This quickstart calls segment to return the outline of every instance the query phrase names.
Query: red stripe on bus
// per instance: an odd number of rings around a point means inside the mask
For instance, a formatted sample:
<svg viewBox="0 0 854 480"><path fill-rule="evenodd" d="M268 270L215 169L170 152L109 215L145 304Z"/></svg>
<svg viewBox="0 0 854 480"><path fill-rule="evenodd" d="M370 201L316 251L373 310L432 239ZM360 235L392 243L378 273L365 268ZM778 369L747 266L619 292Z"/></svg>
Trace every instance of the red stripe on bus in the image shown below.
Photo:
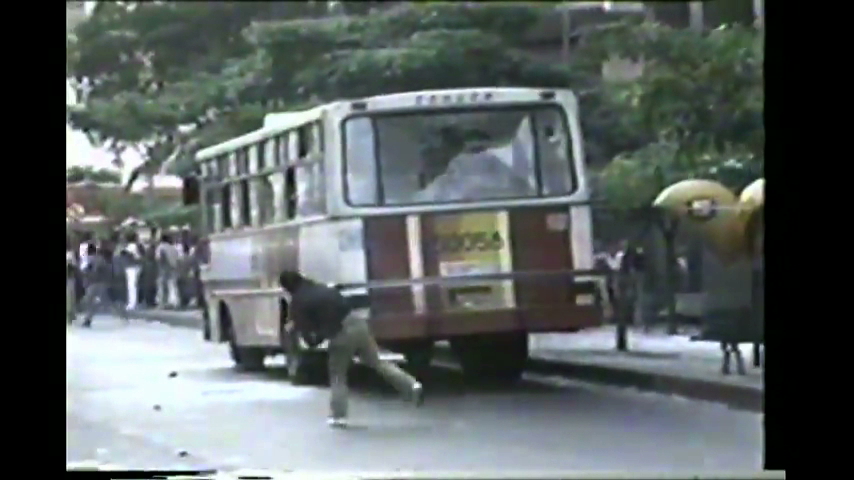
<svg viewBox="0 0 854 480"><path fill-rule="evenodd" d="M409 279L411 274L410 270L405 216L396 215L392 216L365 217L365 247L367 258L368 281ZM379 317L397 315L411 315L415 311L410 287L371 290L370 295L373 317Z"/></svg>
<svg viewBox="0 0 854 480"><path fill-rule="evenodd" d="M569 236L569 221L568 208L564 206L517 209L509 211L509 227L512 243L511 254L515 271L547 271L570 270L573 266ZM534 279L520 279L515 282L515 294L517 306L521 308L556 307L563 305L574 305L574 298L571 292L572 278L550 277L548 280ZM557 228L554 223L550 226L549 218L560 218L561 214L565 220L565 228Z"/></svg>

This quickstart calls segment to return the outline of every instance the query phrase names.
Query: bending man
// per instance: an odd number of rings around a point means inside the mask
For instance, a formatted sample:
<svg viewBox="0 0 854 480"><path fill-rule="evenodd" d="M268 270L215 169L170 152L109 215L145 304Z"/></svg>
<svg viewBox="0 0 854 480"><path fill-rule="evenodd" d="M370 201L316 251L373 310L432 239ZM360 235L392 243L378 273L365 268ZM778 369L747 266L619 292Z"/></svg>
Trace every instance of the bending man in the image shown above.
<svg viewBox="0 0 854 480"><path fill-rule="evenodd" d="M304 338L312 338L316 344L325 339L329 339L329 367L331 394L329 425L335 427L345 427L347 417L347 373L353 356L357 354L363 363L374 369L402 395L419 406L423 399L423 386L413 377L392 363L380 359L378 346L371 332L366 318L354 314L346 298L336 289L313 281L294 271L283 271L279 279L281 287L290 294L289 317L286 331L295 331Z"/></svg>

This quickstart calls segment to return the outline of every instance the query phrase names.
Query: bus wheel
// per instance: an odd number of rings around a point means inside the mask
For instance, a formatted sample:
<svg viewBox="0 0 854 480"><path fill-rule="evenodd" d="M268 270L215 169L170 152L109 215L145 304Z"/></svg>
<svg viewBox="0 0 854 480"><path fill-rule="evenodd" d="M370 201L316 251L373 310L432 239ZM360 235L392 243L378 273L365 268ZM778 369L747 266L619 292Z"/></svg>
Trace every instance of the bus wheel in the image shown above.
<svg viewBox="0 0 854 480"><path fill-rule="evenodd" d="M417 341L415 342L408 342L400 346L397 350L404 356L405 360L404 368L412 375L420 380L428 374L432 361L434 353L434 341Z"/></svg>
<svg viewBox="0 0 854 480"><path fill-rule="evenodd" d="M230 316L227 308L221 308L220 314L222 330L224 335L227 339L230 357L234 362L237 368L244 371L259 371L264 369L264 362L266 355L264 348L252 347L240 347L237 343Z"/></svg>
<svg viewBox="0 0 854 480"><path fill-rule="evenodd" d="M212 336L209 313L206 308L202 310L202 327L203 339L206 341L211 341Z"/></svg>
<svg viewBox="0 0 854 480"><path fill-rule="evenodd" d="M328 384L327 373L327 352L318 350L313 351L301 349L297 352L288 352L286 355L287 367L290 380L293 385L311 385L318 386Z"/></svg>
<svg viewBox="0 0 854 480"><path fill-rule="evenodd" d="M461 365L464 375L471 381L479 383L515 383L520 379L525 369L528 357L528 339L526 333L504 333L476 335L450 339L451 348Z"/></svg>

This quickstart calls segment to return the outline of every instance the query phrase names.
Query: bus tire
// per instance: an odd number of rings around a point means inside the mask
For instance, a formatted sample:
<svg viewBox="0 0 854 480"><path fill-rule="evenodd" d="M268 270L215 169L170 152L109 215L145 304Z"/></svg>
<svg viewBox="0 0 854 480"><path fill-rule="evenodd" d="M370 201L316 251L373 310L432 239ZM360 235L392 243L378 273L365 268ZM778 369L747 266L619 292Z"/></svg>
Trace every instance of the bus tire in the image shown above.
<svg viewBox="0 0 854 480"><path fill-rule="evenodd" d="M212 334L210 320L210 316L208 311L205 307L202 311L202 329L203 339L206 341L210 341L212 337Z"/></svg>
<svg viewBox="0 0 854 480"><path fill-rule="evenodd" d="M419 380L426 377L431 366L435 350L433 341L417 341L413 342L408 342L397 349L405 357L404 369Z"/></svg>
<svg viewBox="0 0 854 480"><path fill-rule="evenodd" d="M468 380L475 383L502 384L512 384L520 380L527 364L528 354L528 338L526 333L514 333L508 333L475 335L450 339L451 349L459 361L465 376Z"/></svg>
<svg viewBox="0 0 854 480"><path fill-rule="evenodd" d="M227 339L230 356L234 363L237 369L250 372L260 371L265 368L264 361L266 356L266 352L263 348L255 347L242 347L238 345L229 311L224 305L220 305L220 318L222 335Z"/></svg>
<svg viewBox="0 0 854 480"><path fill-rule="evenodd" d="M298 386L306 385L317 386L324 386L328 383L327 366L327 356L325 351L311 351L303 350L297 353L287 355L287 365L289 378L292 384Z"/></svg>

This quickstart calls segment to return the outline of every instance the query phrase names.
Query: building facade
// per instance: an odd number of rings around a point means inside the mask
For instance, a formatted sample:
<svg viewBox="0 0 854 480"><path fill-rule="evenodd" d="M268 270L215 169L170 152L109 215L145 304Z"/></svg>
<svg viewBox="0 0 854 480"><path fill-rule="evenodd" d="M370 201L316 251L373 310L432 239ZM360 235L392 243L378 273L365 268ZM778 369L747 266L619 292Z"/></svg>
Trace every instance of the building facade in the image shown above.
<svg viewBox="0 0 854 480"><path fill-rule="evenodd" d="M66 34L70 33L74 28L78 24L85 19L87 15L86 11L85 2L79 1L70 1L66 3Z"/></svg>

